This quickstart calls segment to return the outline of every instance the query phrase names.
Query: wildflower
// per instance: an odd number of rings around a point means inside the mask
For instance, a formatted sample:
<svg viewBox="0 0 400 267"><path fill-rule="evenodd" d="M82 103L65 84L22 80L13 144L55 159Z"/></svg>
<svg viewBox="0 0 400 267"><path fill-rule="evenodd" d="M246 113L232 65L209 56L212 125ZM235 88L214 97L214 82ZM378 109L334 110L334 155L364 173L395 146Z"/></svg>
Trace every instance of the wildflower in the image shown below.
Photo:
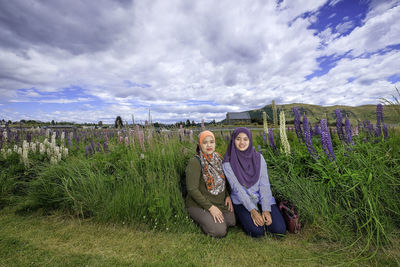
<svg viewBox="0 0 400 267"><path fill-rule="evenodd" d="M351 144L352 142L351 135L352 137L351 126L350 121L348 117L347 116L345 120L345 124L346 140L347 144Z"/></svg>
<svg viewBox="0 0 400 267"><path fill-rule="evenodd" d="M88 157L90 152L89 149L90 151L90 146L86 146L85 149L85 155L87 159Z"/></svg>
<svg viewBox="0 0 400 267"><path fill-rule="evenodd" d="M261 145L258 145L257 149L259 150L257 151L261 153L262 152Z"/></svg>
<svg viewBox="0 0 400 267"><path fill-rule="evenodd" d="M39 151L42 156L44 154L46 149L44 144L42 143L40 143L39 147Z"/></svg>
<svg viewBox="0 0 400 267"><path fill-rule="evenodd" d="M340 109L336 109L335 111L336 117L336 123L337 133L340 140L344 140L343 124L343 120L342 115Z"/></svg>
<svg viewBox="0 0 400 267"><path fill-rule="evenodd" d="M298 107L293 107L294 119L294 124L296 135L299 141L300 142L304 142L303 132L302 134L302 132L300 122L301 124L301 117L299 112Z"/></svg>
<svg viewBox="0 0 400 267"><path fill-rule="evenodd" d="M268 139L271 149L275 150L276 148L274 141L273 135L273 131L270 127L268 130Z"/></svg>
<svg viewBox="0 0 400 267"><path fill-rule="evenodd" d="M108 151L108 141L106 140L103 145L103 149L104 151Z"/></svg>
<svg viewBox="0 0 400 267"><path fill-rule="evenodd" d="M7 141L7 137L8 137L6 129L5 131L4 129L3 134L4 140Z"/></svg>
<svg viewBox="0 0 400 267"><path fill-rule="evenodd" d="M190 142L193 142L193 130L190 130L189 134ZM222 134L222 131L221 132Z"/></svg>
<svg viewBox="0 0 400 267"><path fill-rule="evenodd" d="M145 156L142 152L140 156L142 160L143 158L144 160Z"/></svg>
<svg viewBox="0 0 400 267"><path fill-rule="evenodd" d="M332 143L331 144L331 139L327 125L327 121L324 119L322 119L320 123L321 125L321 139L323 150L324 148L325 153L330 160L336 160L336 158L333 152Z"/></svg>
<svg viewBox="0 0 400 267"><path fill-rule="evenodd" d="M359 129L356 125L356 127L352 128L351 132L352 130L352 136L358 136L359 134Z"/></svg>
<svg viewBox="0 0 400 267"><path fill-rule="evenodd" d="M388 135L388 129L386 124L383 124L383 133L385 141L389 136Z"/></svg>
<svg viewBox="0 0 400 267"><path fill-rule="evenodd" d="M290 153L290 145L287 138L286 131L285 120L285 116L284 111L281 111L280 114L280 132L281 142L283 146L285 154L289 155Z"/></svg>
<svg viewBox="0 0 400 267"><path fill-rule="evenodd" d="M62 131L61 136L61 142L63 145L65 138L65 133L66 132Z"/></svg>
<svg viewBox="0 0 400 267"><path fill-rule="evenodd" d="M184 135L184 130L182 125L180 125L179 131L180 141L183 141Z"/></svg>
<svg viewBox="0 0 400 267"><path fill-rule="evenodd" d="M305 141L306 146L308 150L311 155L312 156L316 156L316 152L314 148L312 143L311 132L310 130L308 118L304 115L303 118L303 125Z"/></svg>
<svg viewBox="0 0 400 267"><path fill-rule="evenodd" d="M268 129L267 116L265 111L262 112L263 116L263 125L264 133L267 133L268 131Z"/></svg>
<svg viewBox="0 0 400 267"><path fill-rule="evenodd" d="M129 138L127 135L125 138L125 145L128 146L129 146Z"/></svg>

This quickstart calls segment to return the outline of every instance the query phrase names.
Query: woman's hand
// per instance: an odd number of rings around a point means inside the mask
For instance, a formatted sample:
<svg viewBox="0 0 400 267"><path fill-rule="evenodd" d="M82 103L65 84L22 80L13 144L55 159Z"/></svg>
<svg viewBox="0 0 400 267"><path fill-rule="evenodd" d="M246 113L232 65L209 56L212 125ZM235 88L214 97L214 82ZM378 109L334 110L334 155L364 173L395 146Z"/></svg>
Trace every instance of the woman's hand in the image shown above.
<svg viewBox="0 0 400 267"><path fill-rule="evenodd" d="M219 223L223 223L224 221L223 213L221 212L219 208L213 205L209 208L209 211L211 214L213 218L215 223L217 223L217 220Z"/></svg>
<svg viewBox="0 0 400 267"><path fill-rule="evenodd" d="M233 212L233 206L230 196L227 196L225 200L225 206L228 206L228 210L232 212Z"/></svg>
<svg viewBox="0 0 400 267"><path fill-rule="evenodd" d="M251 216L252 219L254 224L257 226L263 226L264 224L265 223L263 218L256 209L252 209L250 212Z"/></svg>
<svg viewBox="0 0 400 267"><path fill-rule="evenodd" d="M272 219L271 215L269 211L263 211L262 214L262 216L264 220L266 225L268 226L272 224Z"/></svg>

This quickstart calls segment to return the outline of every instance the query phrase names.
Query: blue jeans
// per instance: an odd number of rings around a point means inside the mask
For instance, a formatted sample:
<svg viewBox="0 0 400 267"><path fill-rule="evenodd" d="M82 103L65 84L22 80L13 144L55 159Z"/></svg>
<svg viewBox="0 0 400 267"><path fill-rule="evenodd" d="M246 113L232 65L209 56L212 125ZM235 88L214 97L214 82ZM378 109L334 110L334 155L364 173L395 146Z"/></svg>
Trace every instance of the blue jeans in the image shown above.
<svg viewBox="0 0 400 267"><path fill-rule="evenodd" d="M283 217L279 209L275 204L271 206L271 212L272 224L268 226L256 226L253 222L250 212L241 204L237 205L233 204L235 213L237 220L241 225L246 234L255 237L260 237L265 235L265 230L270 233L275 234L279 234L284 235L286 232L286 225Z"/></svg>

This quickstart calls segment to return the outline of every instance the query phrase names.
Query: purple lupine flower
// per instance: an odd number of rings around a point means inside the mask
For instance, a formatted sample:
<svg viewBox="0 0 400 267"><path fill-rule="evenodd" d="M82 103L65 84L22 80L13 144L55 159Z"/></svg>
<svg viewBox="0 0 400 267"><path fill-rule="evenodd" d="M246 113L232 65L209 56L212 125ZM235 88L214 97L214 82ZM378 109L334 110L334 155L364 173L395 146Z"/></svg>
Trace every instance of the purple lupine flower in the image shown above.
<svg viewBox="0 0 400 267"><path fill-rule="evenodd" d="M90 148L90 145L87 145L85 148L85 154L87 159L89 155L90 150L89 152Z"/></svg>
<svg viewBox="0 0 400 267"><path fill-rule="evenodd" d="M312 143L311 132L310 130L308 118L304 115L303 118L303 125L305 141L306 146L311 156L316 156L316 152L314 148Z"/></svg>
<svg viewBox="0 0 400 267"><path fill-rule="evenodd" d="M298 107L293 107L294 119L294 126L297 138L298 138L299 142L304 142L303 131L302 133L301 124L301 116L299 112Z"/></svg>
<svg viewBox="0 0 400 267"><path fill-rule="evenodd" d="M378 128L375 128L373 129L375 137L379 137L381 134L381 129L377 127Z"/></svg>
<svg viewBox="0 0 400 267"><path fill-rule="evenodd" d="M318 123L317 122L314 126L314 132L313 130L314 135L320 135L321 133Z"/></svg>
<svg viewBox="0 0 400 267"><path fill-rule="evenodd" d="M273 135L273 131L270 127L268 130L268 139L270 146L273 150L276 150L276 146L275 145Z"/></svg>
<svg viewBox="0 0 400 267"><path fill-rule="evenodd" d="M141 146L142 150L146 151L145 150L144 139L144 133L143 131L139 131L139 139L138 137L139 141L139 142Z"/></svg>
<svg viewBox="0 0 400 267"><path fill-rule="evenodd" d="M388 135L388 129L386 124L383 124L383 133L385 141L389 136Z"/></svg>
<svg viewBox="0 0 400 267"><path fill-rule="evenodd" d="M103 145L103 149L106 153L109 149L108 146L108 141L106 140Z"/></svg>
<svg viewBox="0 0 400 267"><path fill-rule="evenodd" d="M261 147L261 145L258 145L257 149L259 150L257 151L261 153L262 152Z"/></svg>
<svg viewBox="0 0 400 267"><path fill-rule="evenodd" d="M95 144L93 140L91 140L90 144L91 152L95 152Z"/></svg>
<svg viewBox="0 0 400 267"><path fill-rule="evenodd" d="M320 123L321 125L321 138L322 146L325 152L325 153L330 160L336 160L336 158L333 152L333 148L332 146L331 139L328 128L327 123L328 122L324 119L322 119Z"/></svg>
<svg viewBox="0 0 400 267"><path fill-rule="evenodd" d="M97 142L97 151L100 152L101 152L101 149L100 144L101 143Z"/></svg>
<svg viewBox="0 0 400 267"><path fill-rule="evenodd" d="M340 109L336 109L335 111L336 117L336 127L338 136L340 140L344 140L343 124L343 120L342 115Z"/></svg>
<svg viewBox="0 0 400 267"><path fill-rule="evenodd" d="M28 131L26 138L27 138L27 142L29 142L30 143L32 139L31 133L29 132Z"/></svg>
<svg viewBox="0 0 400 267"><path fill-rule="evenodd" d="M347 144L351 144L352 142L351 136L352 136L351 124L349 119L347 116L345 120L345 124L346 140Z"/></svg>

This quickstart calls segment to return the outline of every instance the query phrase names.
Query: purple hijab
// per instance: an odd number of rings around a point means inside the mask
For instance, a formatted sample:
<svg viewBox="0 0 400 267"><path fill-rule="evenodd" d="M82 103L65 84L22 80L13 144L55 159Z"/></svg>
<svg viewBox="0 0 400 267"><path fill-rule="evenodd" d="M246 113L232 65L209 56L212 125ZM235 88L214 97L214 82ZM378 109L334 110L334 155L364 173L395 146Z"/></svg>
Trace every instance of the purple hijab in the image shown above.
<svg viewBox="0 0 400 267"><path fill-rule="evenodd" d="M260 172L260 159L261 155L253 148L252 137L251 131L248 128L240 127L235 129L231 136L231 139L224 157L224 162L229 162L232 168L235 175L240 183L248 188L255 184L259 180ZM241 151L236 148L235 144L235 140L239 133L245 133L249 138L249 146L245 151Z"/></svg>

